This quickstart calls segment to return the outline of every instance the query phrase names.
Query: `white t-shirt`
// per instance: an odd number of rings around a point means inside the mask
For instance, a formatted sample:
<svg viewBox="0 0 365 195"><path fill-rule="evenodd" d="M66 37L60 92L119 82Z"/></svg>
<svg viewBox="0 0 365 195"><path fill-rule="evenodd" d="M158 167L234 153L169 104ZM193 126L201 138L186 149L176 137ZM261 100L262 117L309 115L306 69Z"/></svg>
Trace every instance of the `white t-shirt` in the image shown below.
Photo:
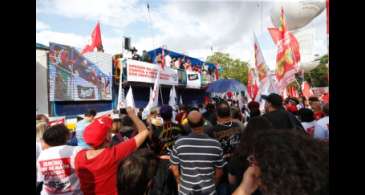
<svg viewBox="0 0 365 195"><path fill-rule="evenodd" d="M316 125L316 121L311 121L313 122L303 122L301 123L303 127L307 133L309 135L313 137L314 133L315 125Z"/></svg>
<svg viewBox="0 0 365 195"><path fill-rule="evenodd" d="M76 146L61 145L53 147L43 150L38 158L37 163L37 174L40 175L41 181L43 181L43 188L40 195L81 195L83 194L80 188L80 183L75 170L75 162L74 164L76 154L83 148Z"/></svg>
<svg viewBox="0 0 365 195"><path fill-rule="evenodd" d="M36 158L37 160L42 150L41 143L41 142L36 141Z"/></svg>
<svg viewBox="0 0 365 195"><path fill-rule="evenodd" d="M172 60L170 56L168 55L166 55L165 58L165 65L166 67L170 67L171 65L171 60Z"/></svg>
<svg viewBox="0 0 365 195"><path fill-rule="evenodd" d="M37 141L36 142L36 160L37 160L39 156L42 151L41 143ZM37 182L41 181L42 180L39 174L38 173L38 165L36 170L37 172Z"/></svg>
<svg viewBox="0 0 365 195"><path fill-rule="evenodd" d="M314 138L324 140L328 140L329 138L329 116L325 116L316 122L316 124L314 134Z"/></svg>

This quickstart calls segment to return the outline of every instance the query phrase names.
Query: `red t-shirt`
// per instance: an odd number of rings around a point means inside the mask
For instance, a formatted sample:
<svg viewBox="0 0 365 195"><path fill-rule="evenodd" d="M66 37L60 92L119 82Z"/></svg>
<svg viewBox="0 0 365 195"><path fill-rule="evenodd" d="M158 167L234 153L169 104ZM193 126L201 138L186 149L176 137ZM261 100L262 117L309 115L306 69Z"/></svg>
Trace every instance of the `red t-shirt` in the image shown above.
<svg viewBox="0 0 365 195"><path fill-rule="evenodd" d="M109 148L105 148L99 155L92 159L86 159L86 150L80 151L76 156L75 163L75 167L78 178L79 177L81 189L84 195L117 195L117 171L118 163L123 159L136 150L136 142L134 138L133 138Z"/></svg>

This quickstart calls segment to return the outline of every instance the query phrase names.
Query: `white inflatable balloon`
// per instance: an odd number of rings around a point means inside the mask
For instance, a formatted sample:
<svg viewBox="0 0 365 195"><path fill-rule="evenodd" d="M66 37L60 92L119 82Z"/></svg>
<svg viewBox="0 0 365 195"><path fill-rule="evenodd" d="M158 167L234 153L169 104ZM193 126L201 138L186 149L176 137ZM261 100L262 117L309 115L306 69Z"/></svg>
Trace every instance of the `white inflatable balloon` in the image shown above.
<svg viewBox="0 0 365 195"><path fill-rule="evenodd" d="M287 25L288 30L295 30L303 27L311 21L323 11L325 7L325 0L299 0L295 1L277 1L273 6L271 10L271 19L274 26L277 28L280 20L281 11L281 7L283 7L286 19Z"/></svg>
<svg viewBox="0 0 365 195"><path fill-rule="evenodd" d="M314 49L314 44L315 36L316 36L314 28L305 28L307 29L303 29L293 32L294 35L297 39L299 43L300 47L301 60L300 61L300 68L301 68L306 72L307 72L313 69L320 64L314 60L319 58L315 56Z"/></svg>
<svg viewBox="0 0 365 195"><path fill-rule="evenodd" d="M319 64L320 66L320 62L319 60L317 61L308 62L304 63L300 63L300 68L304 70L304 72L308 72L312 70L318 66Z"/></svg>

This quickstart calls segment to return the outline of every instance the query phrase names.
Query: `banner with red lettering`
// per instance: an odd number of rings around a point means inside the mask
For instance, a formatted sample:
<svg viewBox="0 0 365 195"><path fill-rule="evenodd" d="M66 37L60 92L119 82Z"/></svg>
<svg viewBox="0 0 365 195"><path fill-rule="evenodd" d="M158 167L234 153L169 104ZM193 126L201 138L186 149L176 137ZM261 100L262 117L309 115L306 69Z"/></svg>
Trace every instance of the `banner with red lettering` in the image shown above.
<svg viewBox="0 0 365 195"><path fill-rule="evenodd" d="M65 117L62 118L50 121L48 124L48 126L52 126L60 124L64 124L65 122Z"/></svg>
<svg viewBox="0 0 365 195"><path fill-rule="evenodd" d="M159 65L150 63L133 60L127 60L126 64L127 66L127 81L130 82L154 83L156 78L157 72L160 68L160 84L169 85L178 85L178 75L177 70L173 69L169 67L165 67L163 70Z"/></svg>

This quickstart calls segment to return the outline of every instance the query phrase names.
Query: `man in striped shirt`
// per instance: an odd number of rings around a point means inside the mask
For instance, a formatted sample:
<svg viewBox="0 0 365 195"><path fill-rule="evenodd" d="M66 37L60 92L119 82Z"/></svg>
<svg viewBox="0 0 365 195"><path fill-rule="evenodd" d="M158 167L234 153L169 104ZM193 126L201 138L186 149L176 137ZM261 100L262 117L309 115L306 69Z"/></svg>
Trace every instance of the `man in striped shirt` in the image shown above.
<svg viewBox="0 0 365 195"><path fill-rule="evenodd" d="M170 168L174 175L178 184L178 191L180 195L209 195L216 194L216 184L218 184L220 178L223 174L223 167L227 164L223 158L223 151L220 143L216 140L211 138L206 134L204 132L203 126L204 122L202 114L197 111L191 111L188 116L188 122L193 132L186 136L182 137L176 141L174 146L170 155L170 161L171 165Z"/></svg>

